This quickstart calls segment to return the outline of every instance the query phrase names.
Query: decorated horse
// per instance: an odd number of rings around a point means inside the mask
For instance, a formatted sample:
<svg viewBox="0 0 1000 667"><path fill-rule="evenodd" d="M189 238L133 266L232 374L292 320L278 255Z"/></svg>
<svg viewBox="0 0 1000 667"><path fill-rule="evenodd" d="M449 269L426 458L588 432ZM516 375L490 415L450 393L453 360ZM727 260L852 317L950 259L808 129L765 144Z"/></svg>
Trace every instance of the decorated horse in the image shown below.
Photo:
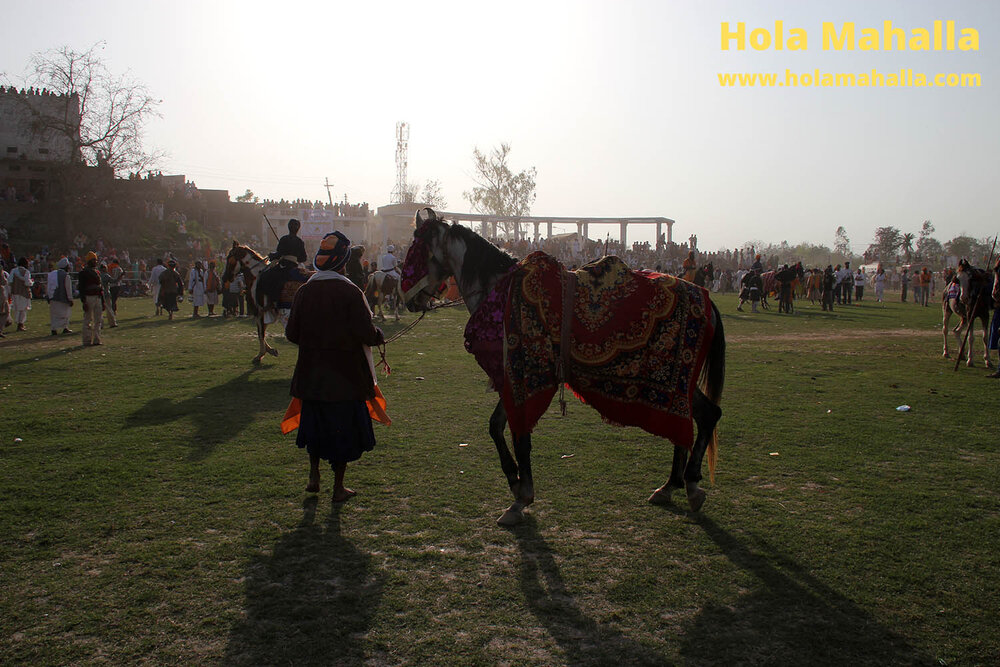
<svg viewBox="0 0 1000 667"><path fill-rule="evenodd" d="M991 273L970 266L968 271L957 272L950 268L945 272L945 285L942 295L942 316L943 358L949 358L949 323L952 313L960 318L958 323L951 332L955 337L961 356L963 347L963 340L968 334L967 367L974 367L973 354L974 338L964 327L972 328L978 318L983 328L984 363L987 369L992 367L989 352L989 321L993 300L990 292L994 282L994 277Z"/></svg>
<svg viewBox="0 0 1000 667"><path fill-rule="evenodd" d="M465 330L465 348L474 355L500 396L488 424L514 501L498 520L500 525L514 525L523 520L523 510L535 500L531 462L531 433L558 390L562 407L566 387L612 424L637 426L674 443L671 476L647 499L654 504L669 504L673 490L684 488L691 511L700 511L707 494L699 487L703 459L706 455L713 476L725 361L725 342L721 317L706 290L672 276L631 270L617 257L606 257L569 272L550 256L538 251L519 261L464 226L444 222L429 208L418 210L413 241L402 267L403 296L410 312L426 311L449 277L453 277L471 315ZM513 457L504 436L508 424L512 435Z"/></svg>
<svg viewBox="0 0 1000 667"><path fill-rule="evenodd" d="M400 288L400 281L391 273L380 271L375 271L369 277L364 290L366 298L380 320L384 320L385 316L382 311L382 306L386 305L387 309L391 308L396 321L400 320L399 311L403 298Z"/></svg>
<svg viewBox="0 0 1000 667"><path fill-rule="evenodd" d="M253 364L258 365L266 353L278 357L278 351L266 342L266 330L269 325L277 321L287 321L287 315L296 292L313 272L296 269L293 273L294 279L286 281L282 288L280 297L277 303L272 303L261 291L258 276L272 264L268 259L247 246L241 245L234 239L232 247L227 255L222 279L223 285L228 285L239 272L243 275L246 286L249 308L256 326L259 344L259 353L253 360Z"/></svg>

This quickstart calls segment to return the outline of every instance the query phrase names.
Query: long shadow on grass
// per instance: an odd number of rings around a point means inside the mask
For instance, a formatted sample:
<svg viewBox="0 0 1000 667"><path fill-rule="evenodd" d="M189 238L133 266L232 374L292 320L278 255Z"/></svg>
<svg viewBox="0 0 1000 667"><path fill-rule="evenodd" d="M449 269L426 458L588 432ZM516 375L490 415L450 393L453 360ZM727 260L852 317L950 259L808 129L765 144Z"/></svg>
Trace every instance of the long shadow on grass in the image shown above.
<svg viewBox="0 0 1000 667"><path fill-rule="evenodd" d="M224 660L225 665L364 665L366 652L363 638L381 601L384 575L372 566L370 555L360 551L341 534L341 505L334 504L325 525L314 522L319 499L312 495L305 500L303 518L297 529L276 541L272 555L258 557L250 563L246 576L246 616L231 631Z"/></svg>
<svg viewBox="0 0 1000 667"><path fill-rule="evenodd" d="M73 342L69 347L61 347L36 357L26 357L0 364L0 371L8 370L17 366L34 363L58 357L68 353L83 351L84 347L79 341L77 334L72 334ZM42 342L49 342L50 338L41 337L34 339L30 339L23 341L17 341L21 345ZM15 345L2 346L14 349ZM65 341L55 341L61 344ZM88 348L94 350L101 348Z"/></svg>
<svg viewBox="0 0 1000 667"><path fill-rule="evenodd" d="M615 628L588 617L581 609L564 582L550 546L538 532L534 518L528 515L523 523L512 530L518 542L521 554L519 583L529 609L564 651L569 665L663 665L669 662L665 657L625 636Z"/></svg>
<svg viewBox="0 0 1000 667"><path fill-rule="evenodd" d="M181 400L164 397L153 398L140 408L125 418L125 428L134 428L158 426L181 420L192 419L196 428L195 434L176 443L190 447L189 459L197 461L211 455L217 445L231 440L253 423L256 413L265 412L275 414L275 426L280 416L281 407L288 402L288 379L279 379L251 382L250 377L255 371L251 369L221 384L198 391L197 395Z"/></svg>
<svg viewBox="0 0 1000 667"><path fill-rule="evenodd" d="M753 548L703 516L697 522L732 563L753 575L760 582L756 590L742 596L732 605L709 605L701 610L688 630L680 653L695 664L778 664L801 665L830 664L899 664L912 665L935 664L933 660L907 644L904 639L878 623L870 614L811 574L808 569L779 552L760 537L753 537Z"/></svg>

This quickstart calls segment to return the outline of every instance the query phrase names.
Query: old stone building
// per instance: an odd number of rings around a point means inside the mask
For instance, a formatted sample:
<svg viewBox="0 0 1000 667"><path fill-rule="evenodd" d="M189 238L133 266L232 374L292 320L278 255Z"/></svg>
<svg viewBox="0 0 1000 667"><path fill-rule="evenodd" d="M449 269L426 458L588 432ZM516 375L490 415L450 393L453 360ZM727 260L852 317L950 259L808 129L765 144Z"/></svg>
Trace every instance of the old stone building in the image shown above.
<svg viewBox="0 0 1000 667"><path fill-rule="evenodd" d="M74 127L78 137L80 118L79 100L76 95L59 95L46 90L20 89L0 86L0 199L11 201L37 201L45 198L50 188L53 166L78 161L72 134ZM53 128L54 123L70 130L62 131Z"/></svg>

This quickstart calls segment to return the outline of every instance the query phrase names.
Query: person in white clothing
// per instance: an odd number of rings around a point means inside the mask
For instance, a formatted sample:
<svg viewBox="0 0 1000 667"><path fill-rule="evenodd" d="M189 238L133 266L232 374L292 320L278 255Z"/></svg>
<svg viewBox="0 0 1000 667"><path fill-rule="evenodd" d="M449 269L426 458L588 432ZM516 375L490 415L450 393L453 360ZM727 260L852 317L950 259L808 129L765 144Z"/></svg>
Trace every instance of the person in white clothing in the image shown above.
<svg viewBox="0 0 1000 667"><path fill-rule="evenodd" d="M394 254L395 249L393 245L389 245L386 250L386 253L379 258L378 267L379 270L391 275L398 281L400 278L397 268L398 261Z"/></svg>
<svg viewBox="0 0 1000 667"><path fill-rule="evenodd" d="M8 272L4 270L2 264L0 264L0 339L5 337L3 330L11 320L10 315L10 276Z"/></svg>
<svg viewBox="0 0 1000 667"><path fill-rule="evenodd" d="M154 302L156 315L159 315L163 312L159 302L160 288L160 283L159 279L161 274L167 269L163 262L162 258L157 258L156 264L151 271L147 284L152 294Z"/></svg>
<svg viewBox="0 0 1000 667"><path fill-rule="evenodd" d="M13 319L16 324L16 331L26 331L27 311L31 309L31 289L34 284L28 265L28 260L26 256L22 256L18 261L18 265L11 273L11 289L13 304Z"/></svg>
<svg viewBox="0 0 1000 667"><path fill-rule="evenodd" d="M206 304L206 294L205 273L201 261L196 261L194 268L190 269L188 280L188 290L192 298L193 311L192 318L197 318L201 317L198 311L199 307Z"/></svg>
<svg viewBox="0 0 1000 667"><path fill-rule="evenodd" d="M881 264L879 264L875 274L872 279L872 283L874 287L876 299L879 303L883 303L884 288L886 279L886 275L884 269Z"/></svg>
<svg viewBox="0 0 1000 667"><path fill-rule="evenodd" d="M858 268L856 273L854 276L855 298L855 302L861 302L863 297L865 282L865 277L861 268Z"/></svg>
<svg viewBox="0 0 1000 667"><path fill-rule="evenodd" d="M47 297L49 301L51 322L50 327L52 336L60 333L67 334L74 333L68 327L73 305L73 293L71 277L69 272L70 264L68 258L62 257L57 264L57 269L50 272L47 278Z"/></svg>

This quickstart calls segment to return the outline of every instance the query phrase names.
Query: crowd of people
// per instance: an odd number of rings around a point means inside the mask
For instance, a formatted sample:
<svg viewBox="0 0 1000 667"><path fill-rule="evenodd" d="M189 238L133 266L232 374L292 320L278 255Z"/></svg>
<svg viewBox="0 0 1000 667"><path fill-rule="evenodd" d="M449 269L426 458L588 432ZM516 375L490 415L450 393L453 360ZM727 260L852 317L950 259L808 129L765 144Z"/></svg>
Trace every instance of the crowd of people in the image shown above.
<svg viewBox="0 0 1000 667"><path fill-rule="evenodd" d="M246 281L240 276L224 284L219 271L225 256L215 253L210 242L188 242L187 253L168 252L157 258L134 257L127 248L117 248L100 237L93 240L80 233L63 252L46 246L35 253L16 256L6 241L0 242L0 262L5 270L12 325L23 332L32 300L46 299L54 313L49 329L53 334L70 333L65 312L76 295L89 312L86 296L95 298L98 284L109 328L116 326L117 303L120 296L153 295L156 314L173 318L178 309L178 301L186 295L192 306L192 318L206 316L248 317ZM637 243L624 251L616 240L596 241L569 234L534 241L493 239L494 244L520 258L538 249L554 256L570 270L608 254L616 254L633 268L677 275L702 285L714 292L739 294L738 311L749 303L752 313L767 305L768 296L778 296L778 313L792 313L793 299L806 299L828 311L869 298L881 304L889 291L898 292L900 301L926 307L932 304L935 290L946 289L945 272L933 272L927 267L898 267L887 271L882 265L852 268L850 262L806 269L801 263L768 265L760 255L739 250L702 254L675 244ZM393 272L405 255L405 245L391 240L384 245L377 243L352 248L348 276L362 289L375 270ZM291 253L280 245L272 257L300 265L305 259L304 246ZM88 319L84 325L87 344L100 343L100 330ZM84 295L78 285L82 273L91 281L86 287L95 294ZM78 280L76 289L65 281L74 274ZM235 237L229 232L222 241L223 248ZM260 240L252 237L248 242L259 246Z"/></svg>

